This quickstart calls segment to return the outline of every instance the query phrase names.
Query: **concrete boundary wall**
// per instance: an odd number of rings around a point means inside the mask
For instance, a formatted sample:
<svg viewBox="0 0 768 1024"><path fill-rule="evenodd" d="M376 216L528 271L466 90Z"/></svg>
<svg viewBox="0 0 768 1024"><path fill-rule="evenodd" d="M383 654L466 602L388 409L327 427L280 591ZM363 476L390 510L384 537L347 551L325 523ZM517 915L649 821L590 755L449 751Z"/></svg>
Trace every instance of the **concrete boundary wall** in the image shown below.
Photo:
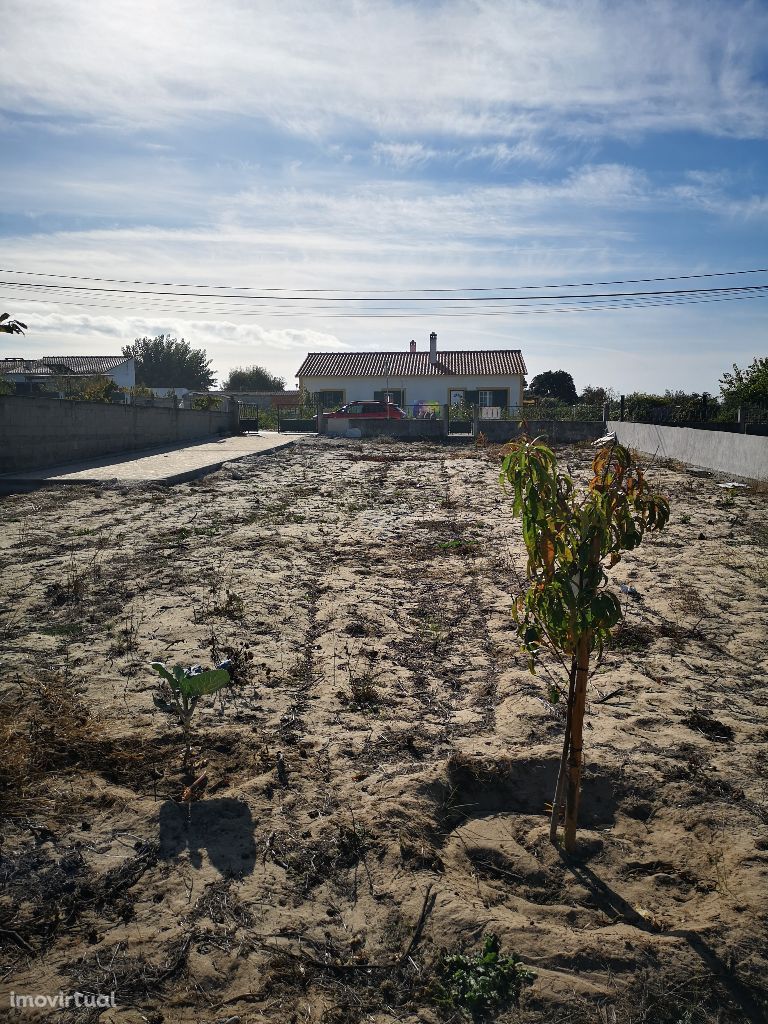
<svg viewBox="0 0 768 1024"><path fill-rule="evenodd" d="M325 418L325 431L328 436L345 436L350 429L356 433L347 436L367 438L386 436L402 440L441 440L444 436L444 428L441 420L402 419L398 420L347 418Z"/></svg>
<svg viewBox="0 0 768 1024"><path fill-rule="evenodd" d="M596 440L605 434L605 423L601 421L557 420L530 420L525 422L525 433L530 437L544 437L552 443L565 443L586 440ZM521 423L513 421L481 419L477 427L491 443L501 443L521 437L523 432Z"/></svg>
<svg viewBox="0 0 768 1024"><path fill-rule="evenodd" d="M62 464L109 454L192 441L216 435L237 433L236 406L229 412L143 407L16 396L0 396L0 474Z"/></svg>
<svg viewBox="0 0 768 1024"><path fill-rule="evenodd" d="M761 481L768 480L768 438L760 436L681 427L650 424L609 421L607 425L609 430L614 431L620 443L649 455L673 459L695 467L712 470L729 476Z"/></svg>
<svg viewBox="0 0 768 1024"><path fill-rule="evenodd" d="M374 420L337 418L325 417L324 432L331 436L343 436L351 429L356 430L355 437L369 438L385 435L404 440L443 440L446 436L445 416L435 419ZM532 437L543 436L553 443L563 443L597 439L605 434L605 425L603 421L540 420L526 422L526 433ZM489 442L500 443L521 437L523 427L519 421L512 420L478 419L475 430L483 433ZM453 441L465 438L470 441L475 437L475 432L450 436Z"/></svg>

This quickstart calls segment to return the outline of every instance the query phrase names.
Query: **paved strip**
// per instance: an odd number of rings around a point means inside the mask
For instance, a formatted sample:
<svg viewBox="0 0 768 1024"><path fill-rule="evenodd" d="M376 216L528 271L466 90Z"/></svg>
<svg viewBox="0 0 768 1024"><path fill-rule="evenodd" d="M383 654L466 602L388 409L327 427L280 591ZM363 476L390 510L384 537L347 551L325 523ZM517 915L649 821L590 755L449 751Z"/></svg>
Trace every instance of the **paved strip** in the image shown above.
<svg viewBox="0 0 768 1024"><path fill-rule="evenodd" d="M264 432L258 434L209 439L183 446L168 446L105 456L101 458L25 472L0 475L0 492L30 489L46 485L75 484L93 484L109 482L174 484L197 478L216 470L226 463L257 454L272 452L293 444L304 435Z"/></svg>

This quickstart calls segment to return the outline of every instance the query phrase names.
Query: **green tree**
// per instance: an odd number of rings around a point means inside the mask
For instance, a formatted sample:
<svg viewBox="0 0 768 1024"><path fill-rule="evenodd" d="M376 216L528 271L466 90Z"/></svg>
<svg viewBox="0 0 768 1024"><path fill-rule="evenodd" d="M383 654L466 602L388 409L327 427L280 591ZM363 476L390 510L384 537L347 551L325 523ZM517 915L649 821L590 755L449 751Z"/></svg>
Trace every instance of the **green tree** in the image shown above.
<svg viewBox="0 0 768 1024"><path fill-rule="evenodd" d="M593 475L586 492L579 491L570 475L559 471L554 452L538 440L525 439L510 445L502 464L501 485L513 496L513 515L521 517L523 538L528 556L528 590L518 598L513 610L523 650L528 654L532 672L541 647L548 647L568 671L565 735L553 805L550 836L555 841L561 804L565 796L565 851L574 852L581 781L584 714L592 651L600 651L610 631L623 617L619 596L607 587L607 571L619 561L623 551L636 549L646 532L663 529L670 515L666 498L649 490L642 470L631 451L615 443L602 447L593 459ZM550 699L559 699L562 689L556 685Z"/></svg>
<svg viewBox="0 0 768 1024"><path fill-rule="evenodd" d="M118 385L111 379L105 375L94 375L86 377L55 376L46 380L45 385L46 391L63 393L70 400L106 403L111 403L113 395L120 391Z"/></svg>
<svg viewBox="0 0 768 1024"><path fill-rule="evenodd" d="M215 375L212 370L205 350L193 349L187 341L162 334L153 338L143 337L124 347L121 353L127 358L134 358L136 366L136 384L150 387L181 387L189 389L209 390L215 383Z"/></svg>
<svg viewBox="0 0 768 1024"><path fill-rule="evenodd" d="M577 399L577 394L574 382L571 374L563 370L547 371L535 376L530 383L529 390L530 394L539 398L554 398L565 403L575 403Z"/></svg>
<svg viewBox="0 0 768 1024"><path fill-rule="evenodd" d="M586 385L577 400L582 404L593 405L601 405L607 402L616 401L618 396L614 389L597 386L592 386Z"/></svg>
<svg viewBox="0 0 768 1024"><path fill-rule="evenodd" d="M737 408L742 405L756 403L768 403L768 357L756 357L748 367L743 370L733 363L733 372L725 372L719 380L723 404L730 409Z"/></svg>
<svg viewBox="0 0 768 1024"><path fill-rule="evenodd" d="M222 385L222 390L227 391L253 392L258 391L285 391L285 378L275 376L261 366L254 365L247 367L236 367L231 370L229 375Z"/></svg>

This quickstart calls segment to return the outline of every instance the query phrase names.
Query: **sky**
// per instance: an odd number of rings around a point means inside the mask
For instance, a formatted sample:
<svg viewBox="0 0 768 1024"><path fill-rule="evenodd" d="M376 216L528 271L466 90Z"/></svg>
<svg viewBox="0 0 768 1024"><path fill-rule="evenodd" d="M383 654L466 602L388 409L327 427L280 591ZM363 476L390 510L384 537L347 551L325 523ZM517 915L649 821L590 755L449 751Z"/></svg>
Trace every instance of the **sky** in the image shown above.
<svg viewBox="0 0 768 1024"><path fill-rule="evenodd" d="M546 370L567 369L578 387L603 385L621 392L678 390L718 393L721 373L767 353L767 292L696 293L683 299L578 300L593 293L768 285L768 267L768 2L469 0L154 1L4 0L0 58L0 307L29 326L25 337L1 335L0 355L116 354L137 337L168 333L206 350L220 381L233 366L262 365L291 385L307 351L406 350L411 339L424 349L434 329L440 349L520 348L531 376ZM570 288L566 286L667 277L665 282Z"/></svg>

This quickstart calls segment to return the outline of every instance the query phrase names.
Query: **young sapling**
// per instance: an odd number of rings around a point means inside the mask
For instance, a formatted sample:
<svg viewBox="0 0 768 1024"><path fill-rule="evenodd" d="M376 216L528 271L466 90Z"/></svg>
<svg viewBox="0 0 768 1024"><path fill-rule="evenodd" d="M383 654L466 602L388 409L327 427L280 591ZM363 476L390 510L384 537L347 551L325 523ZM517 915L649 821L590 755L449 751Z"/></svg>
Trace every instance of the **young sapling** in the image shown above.
<svg viewBox="0 0 768 1024"><path fill-rule="evenodd" d="M615 442L603 445L595 455L587 491L578 490L570 474L559 472L555 453L539 440L524 439L507 447L500 477L501 484L513 499L513 515L521 517L523 539L528 555L528 590L518 598L512 610L532 672L541 647L547 645L564 664L568 672L565 736L553 805L550 835L555 842L561 805L565 796L564 847L569 854L575 850L581 782L584 714L591 655L596 649L599 655L611 629L624 617L619 597L607 585L607 571L620 561L623 552L636 549L645 533L664 529L671 513L666 498L651 491L633 452Z"/></svg>
<svg viewBox="0 0 768 1024"><path fill-rule="evenodd" d="M163 662L152 662L151 666L162 678L158 692L152 695L155 706L160 710L176 718L183 730L185 741L185 749L183 767L188 769L191 749L191 721L196 707L201 697L213 694L232 683L228 669L229 661L224 661L217 668L205 670L200 665L187 668L177 664L170 671Z"/></svg>

